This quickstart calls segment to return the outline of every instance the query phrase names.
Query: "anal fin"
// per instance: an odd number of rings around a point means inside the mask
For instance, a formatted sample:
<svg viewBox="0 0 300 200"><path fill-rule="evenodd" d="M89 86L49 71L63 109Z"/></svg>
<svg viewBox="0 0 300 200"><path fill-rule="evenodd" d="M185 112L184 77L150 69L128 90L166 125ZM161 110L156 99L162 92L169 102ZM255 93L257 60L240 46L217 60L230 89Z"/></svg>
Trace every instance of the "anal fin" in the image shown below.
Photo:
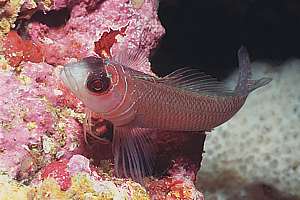
<svg viewBox="0 0 300 200"><path fill-rule="evenodd" d="M131 178L139 183L143 183L143 177L151 175L153 171L153 169L155 150L153 144L149 136L152 133L153 129L141 128L115 127L113 141L113 148L115 171L116 175L120 177L124 177Z"/></svg>

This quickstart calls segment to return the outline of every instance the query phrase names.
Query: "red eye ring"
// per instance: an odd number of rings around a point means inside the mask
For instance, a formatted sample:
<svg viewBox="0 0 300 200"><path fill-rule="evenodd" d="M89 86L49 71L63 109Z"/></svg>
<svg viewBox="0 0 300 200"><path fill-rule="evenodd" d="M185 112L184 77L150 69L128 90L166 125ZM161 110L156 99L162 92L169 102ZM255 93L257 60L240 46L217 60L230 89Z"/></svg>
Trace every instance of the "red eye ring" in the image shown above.
<svg viewBox="0 0 300 200"><path fill-rule="evenodd" d="M105 76L101 76L99 77L88 77L88 79L86 85L87 89L91 92L98 94L102 94L108 92L110 88L111 82L109 78Z"/></svg>

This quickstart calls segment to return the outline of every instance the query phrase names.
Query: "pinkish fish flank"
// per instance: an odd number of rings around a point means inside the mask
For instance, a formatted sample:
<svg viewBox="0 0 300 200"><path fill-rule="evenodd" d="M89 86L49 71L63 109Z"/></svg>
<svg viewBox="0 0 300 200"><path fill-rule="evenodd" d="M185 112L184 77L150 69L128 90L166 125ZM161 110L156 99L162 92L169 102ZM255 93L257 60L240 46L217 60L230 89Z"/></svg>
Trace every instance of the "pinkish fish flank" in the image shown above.
<svg viewBox="0 0 300 200"><path fill-rule="evenodd" d="M140 182L143 177L152 173L152 169L154 156L153 149L155 142L149 139L148 135L161 130L172 131L182 131L182 135L186 131L208 131L227 121L241 108L250 92L269 83L272 79L266 78L251 80L250 60L246 49L242 47L238 53L239 65L240 69L238 83L234 89L229 89L221 82L195 69L182 68L162 78L154 77L132 69L135 66L143 64L148 61L142 50L134 51L125 51L110 59L105 59L94 57L86 57L79 62L67 64L61 72L61 78L65 84L87 107L87 116L90 116L90 112L96 112L114 124L113 147L115 170L118 176L130 177Z"/></svg>

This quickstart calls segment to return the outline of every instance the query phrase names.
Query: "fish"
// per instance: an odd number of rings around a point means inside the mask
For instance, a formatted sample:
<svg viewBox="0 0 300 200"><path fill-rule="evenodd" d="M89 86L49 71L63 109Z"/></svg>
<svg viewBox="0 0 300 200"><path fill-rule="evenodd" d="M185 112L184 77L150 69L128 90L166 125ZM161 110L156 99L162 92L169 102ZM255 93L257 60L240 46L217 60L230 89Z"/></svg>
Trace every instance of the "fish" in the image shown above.
<svg viewBox="0 0 300 200"><path fill-rule="evenodd" d="M265 77L255 80L251 80L251 68L249 55L245 47L241 47L238 51L239 75L236 88L229 88L222 82L211 76L204 73L197 69L187 68L181 68L163 77L152 76L133 69L148 62L147 55L142 49L134 50L124 50L110 58L102 58L94 56L87 57L77 62L66 64L60 72L60 78L68 89L83 102L86 108L88 125L91 121L91 111L99 114L102 118L111 122L114 126L112 142L112 150L114 158L115 174L120 177L128 177L141 183L144 177L152 174L155 160L155 141L151 140L149 136L154 133L158 133L162 131L179 131L183 134L190 131L207 132L231 119L241 108L244 104L248 95L256 89L268 84L273 79ZM97 136L90 132L96 139Z"/></svg>

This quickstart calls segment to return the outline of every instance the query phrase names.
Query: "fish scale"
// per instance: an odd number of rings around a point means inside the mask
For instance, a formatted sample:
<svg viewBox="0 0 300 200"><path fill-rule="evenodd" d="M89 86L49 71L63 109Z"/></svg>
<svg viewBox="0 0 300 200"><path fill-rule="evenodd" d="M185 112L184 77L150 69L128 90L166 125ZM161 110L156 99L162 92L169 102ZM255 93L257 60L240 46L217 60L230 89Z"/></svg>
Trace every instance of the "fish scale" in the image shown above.
<svg viewBox="0 0 300 200"><path fill-rule="evenodd" d="M207 96L188 92L180 90L176 90L165 85L159 85L151 83L145 84L140 82L144 80L136 80L135 86L138 91L136 95L140 96L139 101L136 102L135 107L137 113L139 113L138 117L136 126L140 126L165 130L178 131L178 130L185 131L190 131L209 130L222 123L232 117L240 108L244 104L246 97L235 96L231 97ZM151 92L144 92L149 91Z"/></svg>

